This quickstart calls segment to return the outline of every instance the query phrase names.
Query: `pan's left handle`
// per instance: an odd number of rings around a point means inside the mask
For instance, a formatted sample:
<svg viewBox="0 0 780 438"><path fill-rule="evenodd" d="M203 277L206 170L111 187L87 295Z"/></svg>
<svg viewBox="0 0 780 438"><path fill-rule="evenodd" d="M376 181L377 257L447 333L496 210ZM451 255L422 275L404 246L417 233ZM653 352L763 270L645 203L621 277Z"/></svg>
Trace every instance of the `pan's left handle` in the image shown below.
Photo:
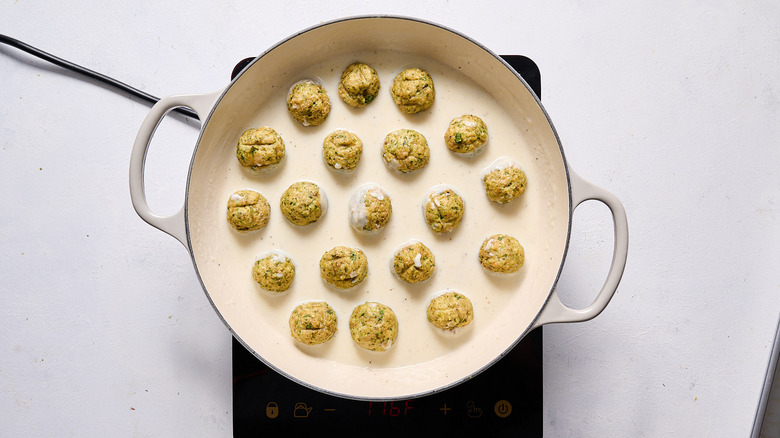
<svg viewBox="0 0 780 438"><path fill-rule="evenodd" d="M611 265L604 284L593 302L588 306L582 309L573 309L563 304L556 289L553 291L548 301L534 324L532 328L551 323L578 322L590 320L602 312L615 294L625 268L628 250L628 227L625 209L617 197L604 189L585 180L570 170L573 209L586 200L594 200L604 203L610 210L613 218L614 234L614 244Z"/></svg>
<svg viewBox="0 0 780 438"><path fill-rule="evenodd" d="M134 209L143 220L154 227L172 236L187 247L187 237L183 206L175 213L169 216L162 216L152 211L148 205L144 185L144 169L148 149L155 131L167 113L179 107L187 107L193 109L197 114L200 120L205 120L205 117L214 105L222 90L213 93L186 95L174 95L163 98L154 105L142 123L133 146L130 162L129 176L130 194Z"/></svg>

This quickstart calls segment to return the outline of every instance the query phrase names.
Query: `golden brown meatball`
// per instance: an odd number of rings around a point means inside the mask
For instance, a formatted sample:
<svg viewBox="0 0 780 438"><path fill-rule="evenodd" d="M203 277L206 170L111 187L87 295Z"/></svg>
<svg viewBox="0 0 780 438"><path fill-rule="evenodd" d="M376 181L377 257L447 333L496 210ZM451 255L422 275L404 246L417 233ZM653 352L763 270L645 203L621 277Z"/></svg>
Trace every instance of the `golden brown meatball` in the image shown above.
<svg viewBox="0 0 780 438"><path fill-rule="evenodd" d="M363 185L357 189L350 199L349 208L349 216L350 224L354 229L364 232L375 232L385 227L389 221L392 213L392 204L390 198L379 185L372 183L368 183Z"/></svg>
<svg viewBox="0 0 780 438"><path fill-rule="evenodd" d="M280 208L282 213L289 222L295 225L304 226L314 223L327 211L327 199L324 193L316 183L305 181L301 181L293 184L282 194L280 201Z"/></svg>
<svg viewBox="0 0 780 438"><path fill-rule="evenodd" d="M342 74L338 88L339 95L344 102L351 107L360 108L365 106L374 100L378 94L380 87L380 82L377 72L370 66L364 63L353 63L346 68Z"/></svg>
<svg viewBox="0 0 780 438"><path fill-rule="evenodd" d="M417 241L410 241L397 250L393 259L393 271L399 278L408 283L418 283L426 280L433 275L435 268L435 257L428 247L422 243Z"/></svg>
<svg viewBox="0 0 780 438"><path fill-rule="evenodd" d="M462 219L464 212L464 203L462 198L450 187L442 185L435 188L427 197L423 205L423 211L426 222L434 233L446 233L451 232L456 229Z"/></svg>
<svg viewBox="0 0 780 438"><path fill-rule="evenodd" d="M344 172L351 172L357 167L362 153L363 147L362 141L354 133L343 130L337 130L327 136L323 142L323 159L327 165L336 170Z"/></svg>
<svg viewBox="0 0 780 438"><path fill-rule="evenodd" d="M266 172L280 165L285 157L285 145L280 135L273 129L269 127L247 129L240 138L237 145L236 154L239 163L244 167L258 174Z"/></svg>
<svg viewBox="0 0 780 438"><path fill-rule="evenodd" d="M322 124L329 114L331 107L328 95L322 86L311 80L304 80L298 82L292 86L287 100L287 105L289 113L293 116L293 118L305 126L316 126Z"/></svg>
<svg viewBox="0 0 780 438"><path fill-rule="evenodd" d="M524 249L517 239L511 236L504 234L497 234L491 236L484 240L479 252L479 260L481 264L486 270L496 273L508 274L516 272L523 266L525 258Z"/></svg>
<svg viewBox="0 0 780 438"><path fill-rule="evenodd" d="M455 152L467 155L475 155L482 151L488 139L488 133L487 128L484 122L480 117L473 115L463 115L452 120L444 136L446 146L451 150Z"/></svg>
<svg viewBox="0 0 780 438"><path fill-rule="evenodd" d="M367 302L356 307L352 313L349 322L350 332L353 339L359 346L365 349L373 351L384 351L390 348L397 338L398 332L398 321L395 314L389 306L374 302Z"/></svg>
<svg viewBox="0 0 780 438"><path fill-rule="evenodd" d="M266 226L270 217L270 207L265 197L261 194L253 190L245 189L237 191L230 196L227 205L227 220L235 230L241 233L258 230Z"/></svg>
<svg viewBox="0 0 780 438"><path fill-rule="evenodd" d="M338 246L323 254L320 260L320 270L321 276L325 281L334 286L341 289L345 289L353 287L361 283L367 275L368 269L367 257L363 251L357 248L352 248L344 246Z"/></svg>
<svg viewBox="0 0 780 438"><path fill-rule="evenodd" d="M276 293L280 293L286 291L290 286L295 276L295 266L292 260L284 254L278 251L274 251L256 260L252 270L252 277L259 286L265 290Z"/></svg>
<svg viewBox="0 0 780 438"><path fill-rule="evenodd" d="M383 158L387 166L393 170L402 173L406 173L413 172L422 168L429 163L430 155L430 151L427 141L423 135L415 130L407 129L399 129L388 134L385 138L383 146Z"/></svg>
<svg viewBox="0 0 780 438"><path fill-rule="evenodd" d="M511 160L504 158L499 158L489 167L483 171L482 176L484 186L486 194L491 201L502 204L508 203L519 197L525 192L527 184L527 178L525 173Z"/></svg>
<svg viewBox="0 0 780 438"><path fill-rule="evenodd" d="M335 312L332 307L325 302L320 301L316 302L307 302L298 306L293 310L289 319L289 324L291 335L295 340L304 344L311 345L320 344L328 341L333 337L337 330L337 318Z"/></svg>
<svg viewBox="0 0 780 438"><path fill-rule="evenodd" d="M427 318L429 322L439 329L451 331L467 326L472 322L474 315L473 306L470 300L466 296L454 291L449 291L435 297L431 300L427 309Z"/></svg>
<svg viewBox="0 0 780 438"><path fill-rule="evenodd" d="M395 78L391 90L391 94L394 101L401 111L411 114L417 113L426 110L431 107L435 99L435 92L433 80L427 71L417 68L410 68L402 71Z"/></svg>

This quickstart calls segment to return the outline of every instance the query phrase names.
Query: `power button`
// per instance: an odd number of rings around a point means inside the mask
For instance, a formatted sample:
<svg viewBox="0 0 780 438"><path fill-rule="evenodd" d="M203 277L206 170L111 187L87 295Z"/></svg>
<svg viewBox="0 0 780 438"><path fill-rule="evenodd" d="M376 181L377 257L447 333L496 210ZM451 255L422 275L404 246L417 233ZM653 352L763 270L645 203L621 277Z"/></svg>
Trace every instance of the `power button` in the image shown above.
<svg viewBox="0 0 780 438"><path fill-rule="evenodd" d="M505 418L509 416L512 411L512 407L510 402L506 400L499 400L494 406L494 411L497 416L501 418Z"/></svg>

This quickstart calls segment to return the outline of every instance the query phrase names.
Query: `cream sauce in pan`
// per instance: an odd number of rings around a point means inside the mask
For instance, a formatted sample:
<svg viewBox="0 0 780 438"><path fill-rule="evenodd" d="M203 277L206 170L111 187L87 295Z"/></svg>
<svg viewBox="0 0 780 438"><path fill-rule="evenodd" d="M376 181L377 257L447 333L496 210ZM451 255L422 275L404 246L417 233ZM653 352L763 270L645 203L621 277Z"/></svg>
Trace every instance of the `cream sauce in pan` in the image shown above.
<svg viewBox="0 0 780 438"><path fill-rule="evenodd" d="M286 78L287 84L268 91L260 110L234 129L236 142L244 129L270 125L283 137L288 152L283 166L263 176L244 171L235 158L235 143L226 141L210 172L209 190L213 196L191 198L189 225L198 268L206 288L226 321L249 346L264 345L263 357L286 371L278 359L305 362L296 368L314 368L331 362L361 368L388 368L407 367L448 356L463 349L475 352L510 329L519 336L531 323L548 292L560 261L559 248L561 217L549 207L564 200L567 193L551 186L556 151L546 151L526 134L535 120L506 112L499 99L454 69L427 58L389 51L368 51L330 59ZM367 301L383 302L397 314L400 334L391 349L381 354L359 348L350 337L348 319L354 307ZM288 319L293 308L306 300L325 300L337 311L338 332L330 342L315 347L298 344L289 336ZM420 171L403 175L388 170L380 155L385 134L402 127L417 130L426 137L431 151L430 163ZM340 291L319 279L319 258L328 250L339 245L358 247L368 256L369 270L367 278L355 288ZM302 228L289 224L279 211L279 197L290 184L302 180L315 181L328 196L328 212L315 224ZM349 198L364 183L378 183L392 199L392 218L383 230L370 234L360 233L349 225ZM433 76L437 99L430 110L414 115L404 114L395 106L389 92L395 74L407 67L422 67ZM445 290L455 290L467 296L475 306L472 326L457 336L443 336L425 319L429 299ZM303 127L286 111L286 94L290 85L302 79L314 79L323 85L331 100L332 111L323 125ZM256 233L237 234L225 220L226 202L231 193L246 187L261 192L272 206L269 225ZM508 157L519 164L528 176L528 188L522 197L505 206L488 201L481 180L481 173L500 157ZM507 276L490 275L480 266L477 254L484 238L497 233L511 234L524 245L526 261L518 273ZM451 185L464 199L465 213L459 226L452 234L435 234L428 228L423 215L423 203L434 186ZM377 70L382 84L378 97L363 109L350 108L338 97L337 86L342 70L354 61L366 62ZM436 271L428 281L412 285L402 283L391 271L389 263L397 246L413 238L430 247L436 258ZM277 249L291 256L296 266L296 276L288 292L274 297L262 292L252 280L251 266L258 255ZM489 140L482 153L468 158L446 149L443 136L451 119L466 114L479 115L488 126ZM357 169L349 174L335 172L322 161L322 141L337 128L352 131L362 140L364 149ZM211 254L197 254L207 246ZM553 262L553 269L539 267ZM308 375L295 376L307 381Z"/></svg>

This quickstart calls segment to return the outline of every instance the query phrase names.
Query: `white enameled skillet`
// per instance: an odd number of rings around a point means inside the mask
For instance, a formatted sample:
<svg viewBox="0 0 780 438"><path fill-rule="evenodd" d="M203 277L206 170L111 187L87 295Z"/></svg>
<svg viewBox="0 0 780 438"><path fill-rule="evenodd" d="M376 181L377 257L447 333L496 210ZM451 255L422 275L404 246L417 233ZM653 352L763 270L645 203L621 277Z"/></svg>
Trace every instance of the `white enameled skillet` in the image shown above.
<svg viewBox="0 0 780 438"><path fill-rule="evenodd" d="M396 16L362 16L328 22L294 34L257 57L225 88L210 94L168 96L153 107L140 128L131 157L130 186L133 205L142 219L177 239L188 249L203 290L233 335L257 357L282 374L306 386L340 397L370 400L407 399L437 392L469 379L500 359L531 330L544 324L586 321L600 314L614 295L626 264L629 232L624 208L615 196L581 178L568 166L557 134L542 104L519 75L497 55L459 32L426 21ZM614 222L614 249L610 272L591 305L573 310L562 303L555 289L566 257L574 209L587 199L602 202L610 209ZM155 129L167 112L181 105L195 110L203 124L191 161L184 206L172 216L159 216L148 207L144 191L144 162ZM388 351L380 353L363 350L352 343L347 322L352 308L366 301L384 302L397 313L400 336ZM246 128L270 125L284 137L288 154L283 167L266 175L252 175L238 165L235 155L236 141ZM348 224L345 200L358 185L368 182L380 183L393 199L393 216L387 229L370 237L356 232ZM392 175L383 165L379 152L384 134L397 128L412 128L426 135L432 152L429 166L412 175ZM369 258L369 277L354 290L338 291L320 282L317 261L324 252L337 244L361 247ZM330 342L316 346L300 345L291 338L286 322L294 305L314 299L330 302L338 315L338 332ZM296 180L312 180L321 185L331 203L322 221L303 229L287 224L278 209L280 191ZM435 236L426 229L419 206L427 189L441 184L453 185L463 196L467 207L462 224L449 236ZM455 336L442 336L426 322L425 307L432 296L446 289L459 290L474 302L475 318L470 328ZM425 68L434 78L437 102L425 113L406 115L396 109L389 92L394 73L411 66ZM328 92L333 109L325 123L316 127L302 127L287 114L285 98L291 84L306 78L320 81ZM502 156L515 160L528 175L528 187L521 199L502 207L489 203L480 184L480 172ZM403 285L387 269L391 250L410 238L426 242L438 259L434 276L422 285ZM228 195L245 187L262 192L272 206L271 220L265 229L244 235L236 233L224 219ZM478 248L485 237L500 232L516 236L525 247L526 263L516 275L498 276L484 272L477 259ZM253 282L249 271L256 256L275 249L291 253L297 268L292 288L280 296L265 295ZM356 60L376 67L382 84L378 98L359 111L345 106L335 90L342 70ZM485 119L491 136L484 152L474 157L458 157L444 146L443 135L450 119L471 112ZM351 129L363 140L364 150L358 170L349 175L337 175L320 161L322 139L335 129Z"/></svg>

